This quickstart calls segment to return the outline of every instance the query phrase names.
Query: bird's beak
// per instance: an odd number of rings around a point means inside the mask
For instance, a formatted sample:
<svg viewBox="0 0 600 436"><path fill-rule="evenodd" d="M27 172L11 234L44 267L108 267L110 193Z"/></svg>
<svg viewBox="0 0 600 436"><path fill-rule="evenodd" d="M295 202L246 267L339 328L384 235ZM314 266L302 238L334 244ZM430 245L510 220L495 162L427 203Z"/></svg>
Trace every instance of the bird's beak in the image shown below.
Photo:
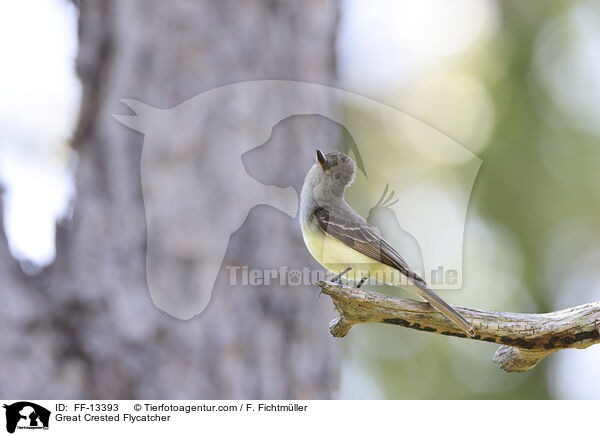
<svg viewBox="0 0 600 436"><path fill-rule="evenodd" d="M321 166L324 172L327 172L329 169L329 165L325 156L321 151L317 149L316 154L316 160Z"/></svg>

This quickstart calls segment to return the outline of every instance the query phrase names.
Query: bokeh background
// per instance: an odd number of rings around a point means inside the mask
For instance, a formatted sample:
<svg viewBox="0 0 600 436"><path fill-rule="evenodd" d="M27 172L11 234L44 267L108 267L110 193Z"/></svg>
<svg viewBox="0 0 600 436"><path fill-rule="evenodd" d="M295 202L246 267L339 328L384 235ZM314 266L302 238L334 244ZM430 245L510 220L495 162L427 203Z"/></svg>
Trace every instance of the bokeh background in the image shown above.
<svg viewBox="0 0 600 436"><path fill-rule="evenodd" d="M295 317L285 294L275 305L264 288L260 308L265 325L252 339L223 328L196 352L218 356L209 362L174 347L162 359L180 363L157 375L157 388L145 386L134 375L153 368L133 359L125 365L109 361L110 376L85 359L105 359L114 345L102 335L112 318L102 318L90 327L86 321L104 306L76 308L82 320L65 311L71 322L37 326L68 337L70 329L86 329L96 352L56 351L65 339L48 338L38 356L30 356L7 337L15 336L15 326L23 327L25 335L38 335L30 305L44 306L54 286L68 288L73 281L46 274L57 255L56 221L66 234L76 226L77 207L87 201L76 180L104 153L85 154L84 147L109 148L115 134L89 141L88 118L99 115L85 106L101 82L113 87L106 114L117 111L134 78L153 87L152 74L178 82L145 98L157 106L171 107L205 89L234 81L267 78L307 80L337 86L391 105L458 142L483 161L471 194L464 235L463 288L450 294L453 303L492 310L519 312L546 312L600 299L600 146L600 3L592 1L377 1L307 2L302 6L281 2L241 6L242 14L231 4L219 7L205 3L176 2L167 17L147 6L135 23L127 23L128 14L136 14L135 1L90 8L78 29L80 5L62 0L5 0L0 3L0 161L4 230L12 258L0 258L2 297L13 302L21 287L35 283L37 295L5 310L0 321L0 396L126 397L155 396L220 398L235 397L378 399L495 399L600 398L600 348L560 351L543 360L535 369L523 374L506 374L490 360L497 346L381 325L358 326L344 340L321 339L333 314L326 300L319 303L320 329L298 320L291 322L297 340L284 335L270 344L269 332L279 327L278 320ZM385 154L399 143L411 143L432 168L427 172L428 188L443 194L463 187L459 177L454 187L436 176L440 164L459 172L473 162L427 152L426 138L415 137L409 125L368 132L374 152ZM113 48L122 58L137 56L135 77L119 80L123 70L110 71L90 85L85 55L78 54L82 37L89 48L100 23L112 22ZM21 359L43 358L69 361L67 373L47 369L58 381L21 389L10 384ZM157 348L165 347L160 335L189 334L180 322L164 317L156 337ZM156 356L138 350L147 331L118 345L121 350L153 361ZM228 61L193 64L195 54L215 45ZM345 107L346 121L357 125L375 115L356 107ZM260 47L232 34L266 28ZM358 210L367 194L358 183L347 195ZM204 81L202 87L184 86L183 71L189 69ZM420 191L407 177L399 197ZM299 146L309 151L312 141L295 130ZM277 350L279 363L264 363L261 356ZM311 311L314 290L305 290L304 309ZM315 361L308 350L325 350L325 363ZM191 342L203 342L206 331L199 325ZM296 233L292 250L285 253L300 253L304 249ZM154 58L171 51L178 54L162 64ZM383 159L381 171L392 171L398 163ZM141 136L126 131L126 140L141 145ZM116 200L117 205L141 197L135 193ZM240 236L230 248L254 241ZM172 39L147 36L167 30ZM199 381L181 373L204 372ZM136 159L124 164L135 174ZM120 256L119 246L103 256ZM92 292L80 291L79 305ZM225 369L205 371L201 363ZM90 51L103 54L101 41ZM118 316L137 316L135 308ZM276 377L269 373L269 365L277 365ZM62 296L51 308L67 304ZM120 132L128 129L107 119ZM138 192L132 181L123 188ZM119 46L119 38L134 41ZM128 293L127 278L120 292ZM70 269L67 259L59 269Z"/></svg>

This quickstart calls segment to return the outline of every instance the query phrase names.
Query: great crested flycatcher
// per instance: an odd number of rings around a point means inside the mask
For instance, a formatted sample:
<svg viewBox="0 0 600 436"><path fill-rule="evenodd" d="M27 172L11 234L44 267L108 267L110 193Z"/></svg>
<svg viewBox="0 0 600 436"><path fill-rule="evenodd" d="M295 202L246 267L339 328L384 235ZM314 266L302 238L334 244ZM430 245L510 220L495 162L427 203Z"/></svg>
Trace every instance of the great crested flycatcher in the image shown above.
<svg viewBox="0 0 600 436"><path fill-rule="evenodd" d="M317 149L317 161L310 169L305 179L301 194L300 213L300 221L304 241L311 255L322 265L334 274L341 274L350 268L360 272L358 278L355 274L353 280L363 280L370 277L392 286L405 286L417 294L472 336L474 332L470 324L454 309L431 290L423 279L413 272L397 251L381 236L376 228L372 226L347 204L344 198L345 189L354 181L355 165L350 157L336 150L325 155Z"/></svg>

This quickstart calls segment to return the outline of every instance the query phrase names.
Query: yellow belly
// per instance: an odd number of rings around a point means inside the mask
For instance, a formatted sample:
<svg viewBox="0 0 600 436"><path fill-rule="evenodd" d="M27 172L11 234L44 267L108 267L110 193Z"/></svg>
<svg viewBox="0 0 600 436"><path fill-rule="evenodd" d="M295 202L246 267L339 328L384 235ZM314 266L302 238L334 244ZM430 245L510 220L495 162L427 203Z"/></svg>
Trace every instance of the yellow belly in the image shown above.
<svg viewBox="0 0 600 436"><path fill-rule="evenodd" d="M371 258L353 249L334 237L324 232L316 225L316 224L310 223L303 229L303 235L306 246L313 257L333 274L339 274L348 267L353 268L345 274L343 278L351 280L358 281L364 278L371 278L383 283L394 286L403 286L407 284L407 280L398 270Z"/></svg>

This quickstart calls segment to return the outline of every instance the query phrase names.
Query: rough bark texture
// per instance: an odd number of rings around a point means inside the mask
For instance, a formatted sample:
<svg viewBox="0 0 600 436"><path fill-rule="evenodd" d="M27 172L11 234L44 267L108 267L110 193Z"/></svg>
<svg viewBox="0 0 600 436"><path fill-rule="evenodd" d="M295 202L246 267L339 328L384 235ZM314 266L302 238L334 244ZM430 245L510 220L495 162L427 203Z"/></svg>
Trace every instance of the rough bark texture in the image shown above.
<svg viewBox="0 0 600 436"><path fill-rule="evenodd" d="M338 312L339 316L330 323L331 334L335 337L344 337L354 325L364 323L386 323L444 335L501 344L492 359L508 372L520 372L529 370L545 357L555 351L567 348L584 348L600 343L600 302L586 304L550 313L536 314L494 312L462 307L454 307L460 314L470 322L475 332L474 338L469 336L451 321L427 303L412 300L393 297L360 289L345 287L336 283L319 281L317 285L321 288L323 293L331 297Z"/></svg>
<svg viewBox="0 0 600 436"><path fill-rule="evenodd" d="M24 277L8 253L4 239L0 240L0 284L2 292L0 348L0 397L13 398L329 398L335 390L339 366L336 344L326 333L326 319L331 316L331 305L305 287L229 287L228 273L223 266L208 310L190 321L179 321L156 309L147 291L145 267L146 224L140 178L140 160L143 136L119 124L110 115L127 111L118 100L132 97L161 108L168 108L211 88L237 81L270 78L332 83L334 75L334 44L338 10L335 2L134 1L81 1L80 46L77 67L84 88L81 115L73 144L78 153L77 196L72 223L57 233L57 261L37 278ZM241 228L231 239L224 265L232 258L236 264L263 266L265 254L301 265L313 265L303 247L296 221L269 207L254 208ZM326 126L321 129L291 129L286 136L287 146L312 153L316 141L334 141L332 130ZM307 167L282 168L298 187ZM187 258L185 268L193 268L201 259ZM268 235L276 234L277 246L272 248ZM173 141L202 139L172 137ZM181 195L186 196L186 186L181 185Z"/></svg>

